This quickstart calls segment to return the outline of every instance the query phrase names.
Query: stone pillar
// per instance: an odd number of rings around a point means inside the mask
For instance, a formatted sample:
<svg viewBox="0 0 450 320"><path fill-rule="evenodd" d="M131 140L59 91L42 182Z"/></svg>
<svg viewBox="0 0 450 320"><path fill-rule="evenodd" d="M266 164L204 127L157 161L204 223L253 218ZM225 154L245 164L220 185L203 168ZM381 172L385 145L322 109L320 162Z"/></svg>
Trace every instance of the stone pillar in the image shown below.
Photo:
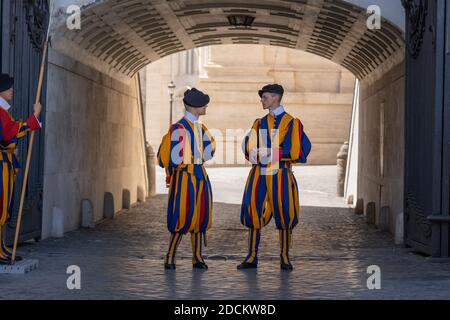
<svg viewBox="0 0 450 320"><path fill-rule="evenodd" d="M364 200L360 198L358 199L357 199L355 207L355 214L359 215L363 215L364 213Z"/></svg>
<svg viewBox="0 0 450 320"><path fill-rule="evenodd" d="M211 49L208 45L207 47L202 47L197 49L198 51L198 56L199 60L198 64L198 72L200 77L202 77L206 78L208 75L207 71L204 66L207 66L211 64Z"/></svg>
<svg viewBox="0 0 450 320"><path fill-rule="evenodd" d="M150 197L155 195L156 193L156 171L155 167L156 159L156 155L152 147L147 142L146 153L147 160L148 178L148 184L149 188L148 193Z"/></svg>
<svg viewBox="0 0 450 320"><path fill-rule="evenodd" d="M62 238L64 235L64 231L65 227L64 220L65 218L63 212L60 208L54 207L52 209L52 227L51 236L55 238Z"/></svg>
<svg viewBox="0 0 450 320"><path fill-rule="evenodd" d="M385 206L381 208L380 213L379 224L379 228L383 231L388 232L390 229L390 208L389 206Z"/></svg>
<svg viewBox="0 0 450 320"><path fill-rule="evenodd" d="M337 196L339 197L343 197L344 195L344 190L346 173L348 154L349 145L347 141L344 144L337 155Z"/></svg>
<svg viewBox="0 0 450 320"><path fill-rule="evenodd" d="M370 202L367 204L366 211L366 222L371 225L375 225L376 223L376 206L375 202Z"/></svg>
<svg viewBox="0 0 450 320"><path fill-rule="evenodd" d="M110 192L106 192L104 195L104 196L103 217L106 219L114 219L115 214L114 197L112 193Z"/></svg>
<svg viewBox="0 0 450 320"><path fill-rule="evenodd" d="M81 207L82 207L81 211L81 215L82 219L81 226L84 228L94 228L95 226L93 207L92 201L88 199L84 199L83 198Z"/></svg>

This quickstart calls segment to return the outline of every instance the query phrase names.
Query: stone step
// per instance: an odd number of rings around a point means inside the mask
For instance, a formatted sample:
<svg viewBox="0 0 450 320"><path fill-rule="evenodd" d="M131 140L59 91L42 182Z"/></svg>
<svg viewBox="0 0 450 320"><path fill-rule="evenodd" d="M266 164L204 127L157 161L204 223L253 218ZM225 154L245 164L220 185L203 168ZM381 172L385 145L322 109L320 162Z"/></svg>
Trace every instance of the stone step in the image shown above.
<svg viewBox="0 0 450 320"><path fill-rule="evenodd" d="M15 263L14 265L0 265L0 274L25 274L32 271L32 270L37 269L38 265L38 260L33 260L25 259Z"/></svg>

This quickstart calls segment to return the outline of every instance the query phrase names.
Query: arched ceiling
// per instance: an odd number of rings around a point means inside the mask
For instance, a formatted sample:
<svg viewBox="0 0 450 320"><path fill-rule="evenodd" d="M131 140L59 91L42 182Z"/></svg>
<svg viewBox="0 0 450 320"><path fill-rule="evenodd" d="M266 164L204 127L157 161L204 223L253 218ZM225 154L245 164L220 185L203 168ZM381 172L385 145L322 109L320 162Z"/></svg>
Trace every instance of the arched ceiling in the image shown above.
<svg viewBox="0 0 450 320"><path fill-rule="evenodd" d="M54 31L53 46L56 50L108 74L131 77L146 65L164 56L196 47L219 44L264 44L299 49L324 57L341 65L349 70L359 78L364 78L404 49L404 33L395 25L383 18L381 30L369 30L366 25L367 15L366 10L342 0L246 0L245 2L236 0L104 0L91 2L83 8L81 18L82 26L81 30L68 30L64 24ZM247 15L255 18L251 27L232 26L227 18L234 15Z"/></svg>

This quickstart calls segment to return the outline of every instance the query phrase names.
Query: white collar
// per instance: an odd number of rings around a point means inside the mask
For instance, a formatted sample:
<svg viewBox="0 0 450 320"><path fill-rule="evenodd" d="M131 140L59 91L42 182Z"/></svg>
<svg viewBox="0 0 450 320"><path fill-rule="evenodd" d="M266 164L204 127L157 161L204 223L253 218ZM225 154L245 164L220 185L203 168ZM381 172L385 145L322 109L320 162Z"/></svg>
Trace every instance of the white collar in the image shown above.
<svg viewBox="0 0 450 320"><path fill-rule="evenodd" d="M194 115L191 113L187 111L185 111L185 113L184 117L188 120L193 123L198 122L198 118Z"/></svg>
<svg viewBox="0 0 450 320"><path fill-rule="evenodd" d="M285 110L283 106L281 105L275 109L271 111L270 110L270 114L271 114L276 117L277 116L278 116L285 112Z"/></svg>
<svg viewBox="0 0 450 320"><path fill-rule="evenodd" d="M2 97L0 97L0 107L1 107L7 111L11 108L11 105Z"/></svg>

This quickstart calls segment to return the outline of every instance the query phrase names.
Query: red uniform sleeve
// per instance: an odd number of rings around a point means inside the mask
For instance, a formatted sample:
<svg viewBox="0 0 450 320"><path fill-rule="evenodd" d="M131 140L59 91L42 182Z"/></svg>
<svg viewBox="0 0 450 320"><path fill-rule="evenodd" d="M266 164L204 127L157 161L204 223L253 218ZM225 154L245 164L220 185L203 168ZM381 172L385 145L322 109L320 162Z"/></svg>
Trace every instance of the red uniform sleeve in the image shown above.
<svg viewBox="0 0 450 320"><path fill-rule="evenodd" d="M25 121L26 123L29 127L31 131L35 131L36 130L41 129L41 124L35 115L33 114Z"/></svg>
<svg viewBox="0 0 450 320"><path fill-rule="evenodd" d="M1 108L0 109L0 118L2 133L2 141L8 142L15 137L20 138L26 135L26 132L36 130L41 128L40 122L38 120L34 115L30 116L25 122L21 121L14 121L7 111Z"/></svg>

